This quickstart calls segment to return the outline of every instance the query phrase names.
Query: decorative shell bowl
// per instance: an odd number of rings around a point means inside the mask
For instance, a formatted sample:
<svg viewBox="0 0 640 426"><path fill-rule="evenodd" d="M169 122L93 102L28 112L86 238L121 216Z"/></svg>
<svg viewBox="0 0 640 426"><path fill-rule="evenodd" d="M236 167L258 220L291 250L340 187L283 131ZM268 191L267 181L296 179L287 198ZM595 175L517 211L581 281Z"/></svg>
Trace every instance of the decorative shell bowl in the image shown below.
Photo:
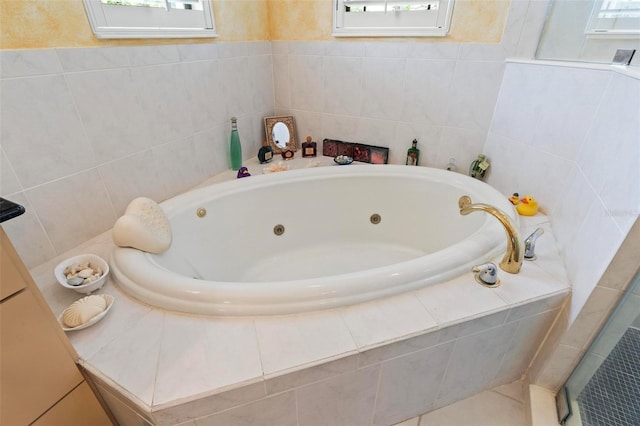
<svg viewBox="0 0 640 426"><path fill-rule="evenodd" d="M88 294L101 288L104 284L109 271L109 266L107 262L97 255L91 254L83 254L65 260L57 265L54 271L57 280L61 286L83 294Z"/></svg>
<svg viewBox="0 0 640 426"><path fill-rule="evenodd" d="M86 296L78 300L65 309L58 317L59 322L64 331L71 331L84 329L98 322L105 316L112 306L114 301L113 296L104 294L96 295Z"/></svg>

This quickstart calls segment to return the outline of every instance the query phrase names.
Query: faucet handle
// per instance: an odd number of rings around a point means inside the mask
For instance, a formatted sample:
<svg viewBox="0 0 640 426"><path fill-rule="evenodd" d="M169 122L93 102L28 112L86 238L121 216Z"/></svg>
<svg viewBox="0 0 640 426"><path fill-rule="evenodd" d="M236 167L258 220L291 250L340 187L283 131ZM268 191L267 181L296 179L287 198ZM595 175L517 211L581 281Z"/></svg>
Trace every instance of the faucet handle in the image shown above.
<svg viewBox="0 0 640 426"><path fill-rule="evenodd" d="M478 283L484 286L494 288L500 285L500 281L497 274L498 272L496 265L493 263L490 262L474 266L471 271L475 273L474 277Z"/></svg>
<svg viewBox="0 0 640 426"><path fill-rule="evenodd" d="M533 261L537 258L535 254L535 244L539 236L544 234L544 229L539 227L530 235L524 240L525 249L524 256L525 260Z"/></svg>

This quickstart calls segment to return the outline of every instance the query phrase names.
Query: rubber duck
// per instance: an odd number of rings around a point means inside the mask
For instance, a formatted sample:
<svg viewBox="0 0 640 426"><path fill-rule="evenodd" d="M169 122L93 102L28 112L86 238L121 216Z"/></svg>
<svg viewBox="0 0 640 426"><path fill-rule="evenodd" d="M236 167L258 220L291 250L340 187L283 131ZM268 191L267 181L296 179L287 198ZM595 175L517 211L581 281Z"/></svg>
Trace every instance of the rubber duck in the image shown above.
<svg viewBox="0 0 640 426"><path fill-rule="evenodd" d="M514 192L510 198L509 196L509 201L514 205L518 205L520 201L519 195L516 191L515 194Z"/></svg>
<svg viewBox="0 0 640 426"><path fill-rule="evenodd" d="M246 177L251 176L249 172L248 168L243 166L239 169L237 174L237 178L242 178Z"/></svg>
<svg viewBox="0 0 640 426"><path fill-rule="evenodd" d="M525 216L532 216L536 214L538 210L538 204L535 200L530 194L520 199L521 203L516 206L516 209L519 214Z"/></svg>

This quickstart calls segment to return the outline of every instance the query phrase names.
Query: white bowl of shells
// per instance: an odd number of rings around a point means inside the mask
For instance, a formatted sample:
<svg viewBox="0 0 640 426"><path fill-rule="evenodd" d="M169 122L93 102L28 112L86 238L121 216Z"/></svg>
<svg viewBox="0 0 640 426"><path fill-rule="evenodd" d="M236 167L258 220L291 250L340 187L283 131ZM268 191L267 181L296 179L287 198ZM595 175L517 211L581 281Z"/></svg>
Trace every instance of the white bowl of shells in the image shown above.
<svg viewBox="0 0 640 426"><path fill-rule="evenodd" d="M109 272L109 267L106 261L94 254L83 254L68 259L58 264L54 271L56 278L60 285L66 288L71 289L79 293L88 294L102 287Z"/></svg>

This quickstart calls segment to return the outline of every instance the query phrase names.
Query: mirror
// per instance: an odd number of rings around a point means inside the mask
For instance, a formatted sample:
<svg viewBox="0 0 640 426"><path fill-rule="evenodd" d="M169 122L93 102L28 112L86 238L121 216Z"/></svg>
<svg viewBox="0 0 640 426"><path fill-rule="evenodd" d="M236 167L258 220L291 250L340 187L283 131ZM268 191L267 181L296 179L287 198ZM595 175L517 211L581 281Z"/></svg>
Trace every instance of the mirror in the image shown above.
<svg viewBox="0 0 640 426"><path fill-rule="evenodd" d="M279 153L286 148L288 148L293 151L297 151L297 146L295 134L295 129L293 116L278 116L274 117L267 117L264 119L265 131L268 143L269 143L275 153Z"/></svg>

